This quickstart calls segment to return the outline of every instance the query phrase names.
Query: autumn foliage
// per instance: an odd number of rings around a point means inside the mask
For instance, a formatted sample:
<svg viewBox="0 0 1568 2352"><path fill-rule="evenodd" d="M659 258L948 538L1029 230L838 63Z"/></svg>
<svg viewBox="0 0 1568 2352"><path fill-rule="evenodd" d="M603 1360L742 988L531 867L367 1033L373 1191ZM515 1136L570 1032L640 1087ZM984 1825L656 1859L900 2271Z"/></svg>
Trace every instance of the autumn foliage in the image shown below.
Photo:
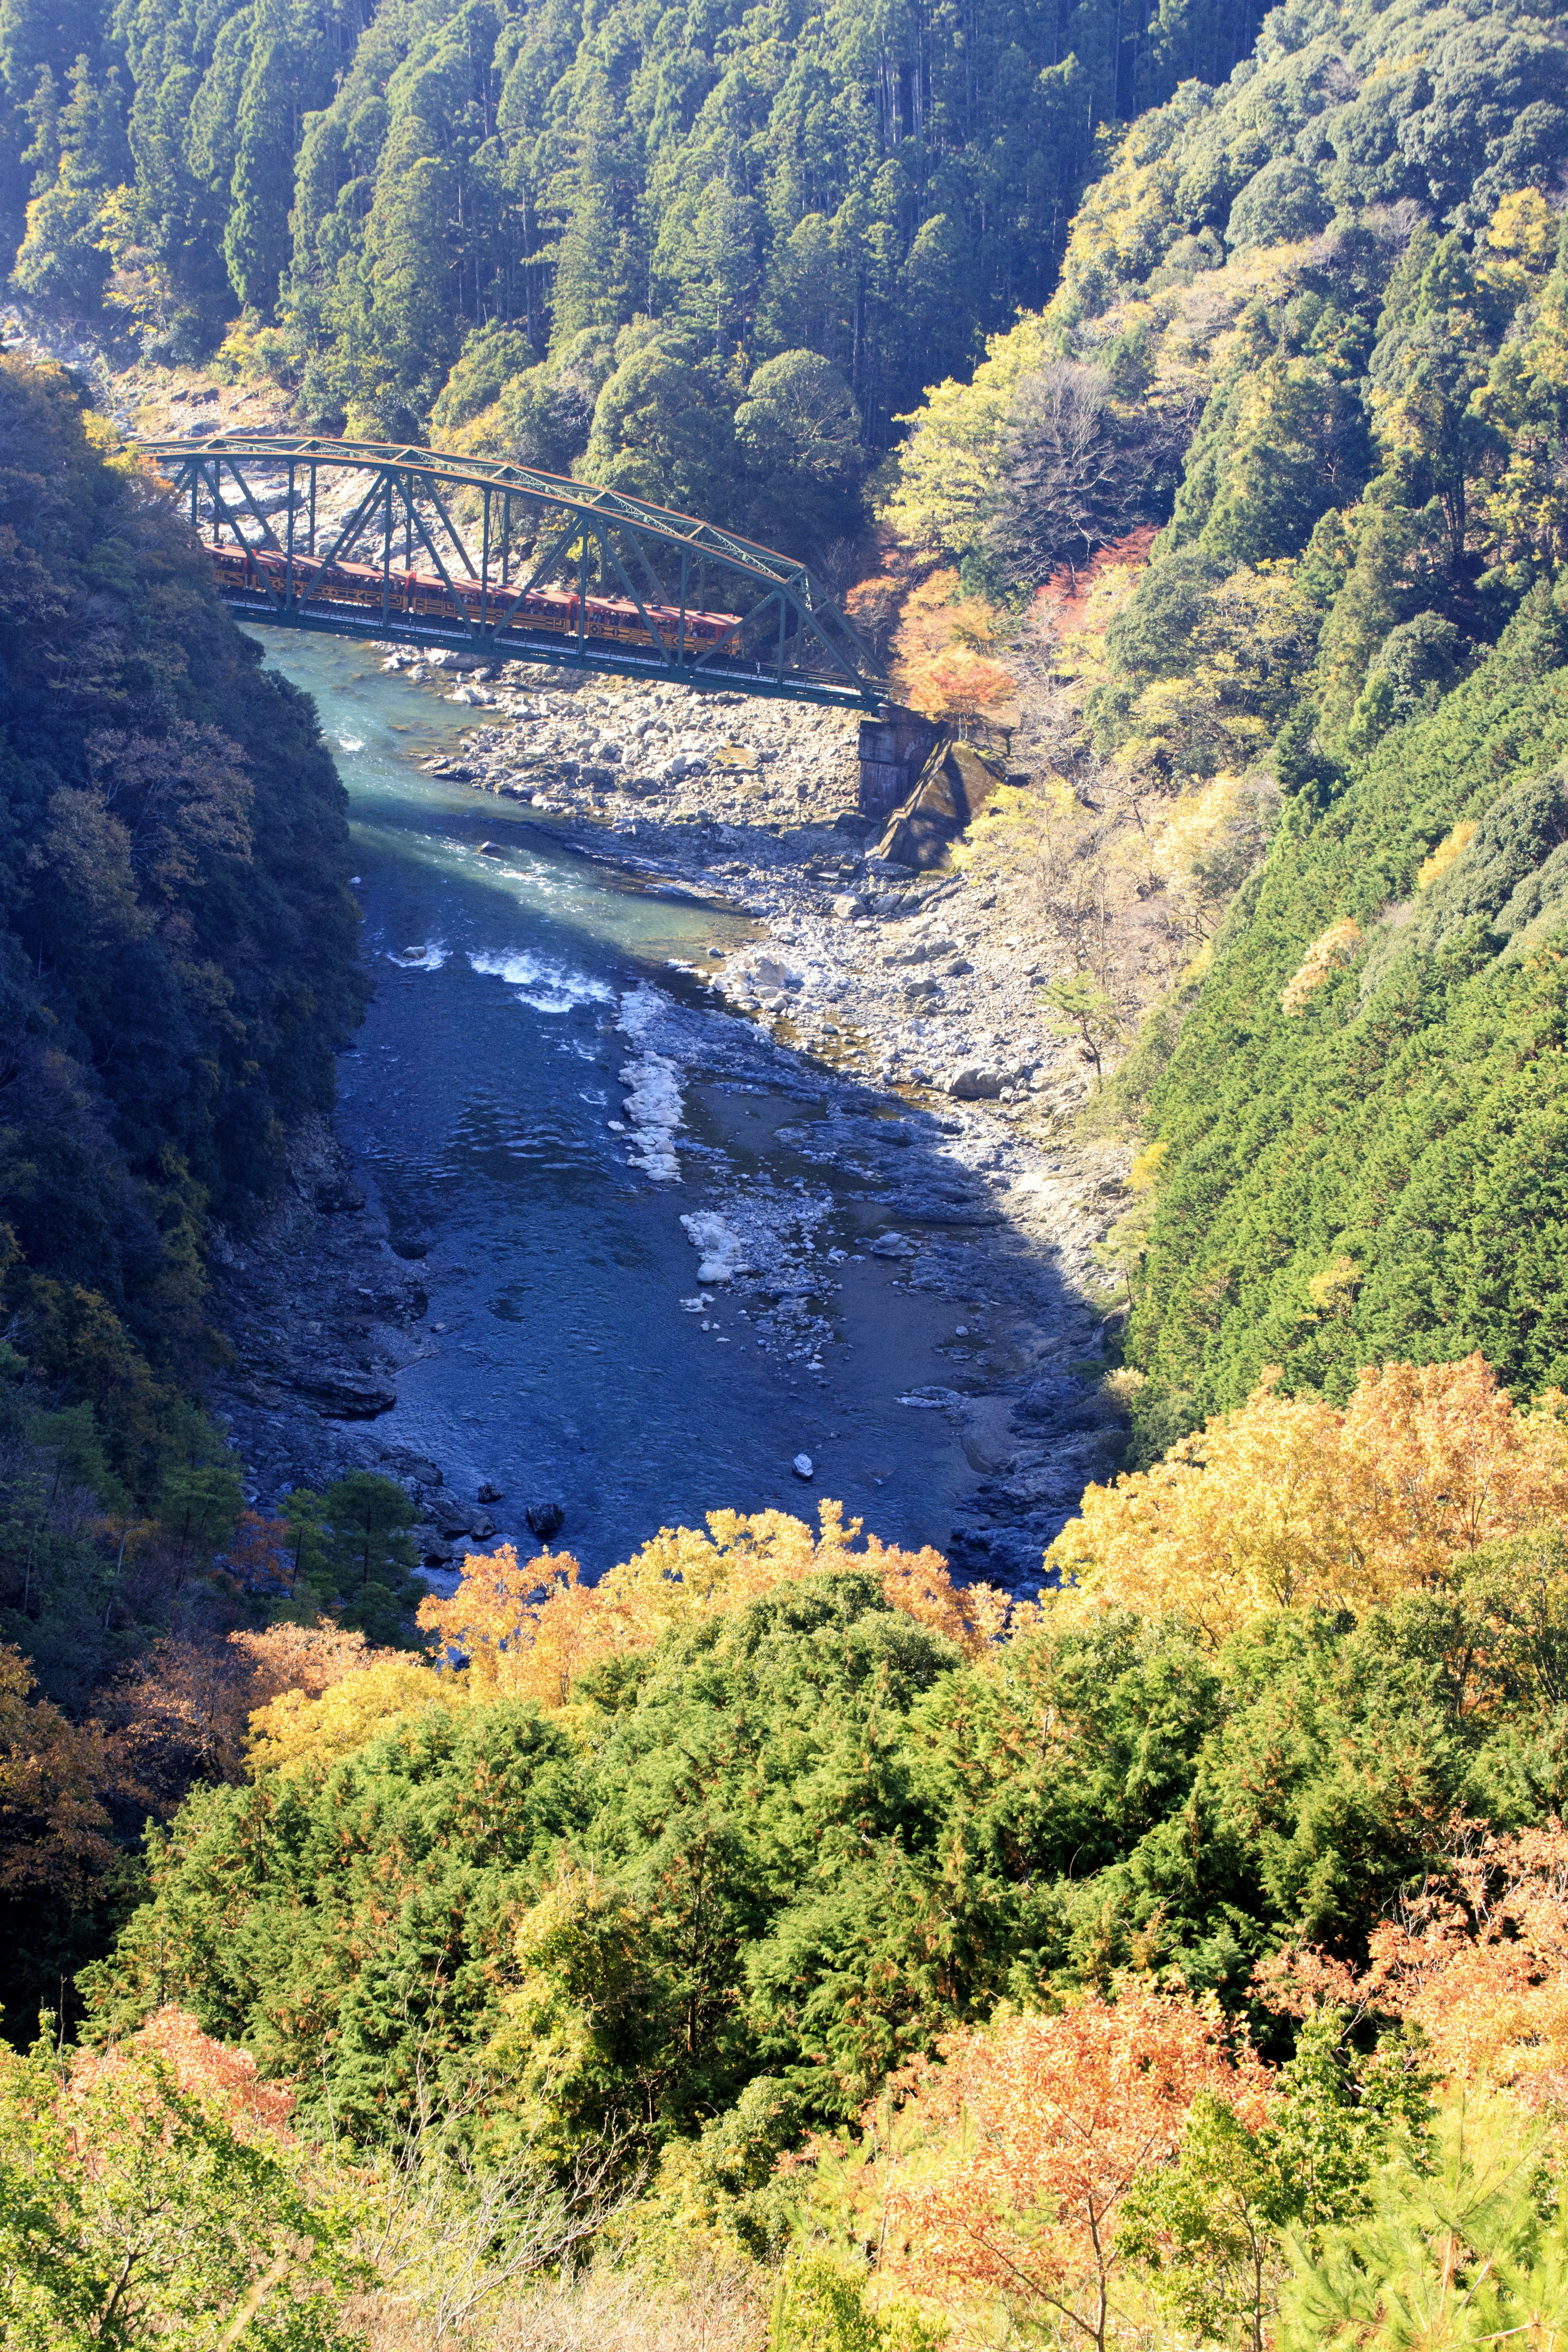
<svg viewBox="0 0 1568 2352"><path fill-rule="evenodd" d="M346 2294L368 2274L353 2243L367 2180L296 2137L289 2126L293 2097L288 2086L262 2082L247 2053L209 2037L191 2014L165 2006L129 2038L101 2049L64 2050L45 2035L25 2054L0 2044L0 2147L5 2156L5 2196L0 2200L0 2338L18 2352L52 2352L68 2346L189 2345L215 2347L241 2341L303 2352L349 2352L364 2338L345 2322Z"/></svg>
<svg viewBox="0 0 1568 2352"><path fill-rule="evenodd" d="M1047 1551L1047 1568L1106 1601L1146 1613L1177 1612L1215 1644L1269 1610L1315 1603L1362 1611L1440 1577L1452 1563L1490 1539L1523 1532L1544 1518L1568 1517L1568 1428L1563 1397L1550 1391L1531 1410L1517 1409L1479 1354L1460 1363L1421 1367L1395 1364L1365 1370L1342 1410L1312 1393L1289 1399L1266 1384L1237 1412L1215 1417L1149 1470L1086 1489L1080 1512Z"/></svg>
<svg viewBox="0 0 1568 2352"><path fill-rule="evenodd" d="M62 2097L62 2111L68 2119L91 2092L112 2083L153 2106L161 2069L176 2090L220 2116L240 2139L286 2133L296 2098L291 2085L263 2080L250 2054L205 2034L195 2019L174 2004L164 2004L129 2039L76 2053Z"/></svg>
<svg viewBox="0 0 1568 2352"><path fill-rule="evenodd" d="M1333 972L1352 963L1361 945L1363 935L1360 926L1348 917L1333 924L1313 942L1299 968L1280 994L1281 1009L1289 1014L1300 1013L1310 996L1332 976Z"/></svg>
<svg viewBox="0 0 1568 2352"><path fill-rule="evenodd" d="M468 1663L468 1678L475 1692L528 1696L551 1708L565 1704L574 1678L602 1660L651 1648L664 1633L681 1624L731 1610L781 1585L817 1575L868 1570L879 1576L888 1602L976 1656L999 1632L1005 1617L1005 1599L988 1586L954 1586L942 1557L929 1547L913 1553L885 1546L873 1535L857 1550L862 1523L844 1521L841 1505L824 1500L816 1537L805 1523L780 1511L710 1513L706 1529L665 1529L630 1560L611 1570L595 1587L582 1583L580 1565L571 1555L544 1553L522 1565L510 1545L490 1555L467 1555L460 1587L450 1600L429 1599L419 1609L419 1624Z"/></svg>
<svg viewBox="0 0 1568 2352"><path fill-rule="evenodd" d="M1263 1997L1282 2012L1303 2015L1321 2003L1391 2019L1417 2030L1442 2074L1457 2087L1505 2090L1527 2107L1562 2110L1568 2102L1568 1832L1555 1815L1542 1826L1499 1836L1474 1823L1458 1823L1447 1864L1373 1932L1364 1970L1313 1950L1286 1950L1260 1966L1256 1979Z"/></svg>
<svg viewBox="0 0 1568 2352"><path fill-rule="evenodd" d="M241 1776L257 1727L266 1736L275 1731L271 1710L281 1706L283 1714L319 1696L349 1675L363 1674L388 1658L407 1664L405 1653L371 1648L363 1634L325 1621L310 1627L290 1623L232 1632L226 1640L172 1635L156 1642L110 1694L106 1706L125 1755L159 1810L171 1810L195 1780L231 1780Z"/></svg>
<svg viewBox="0 0 1568 2352"><path fill-rule="evenodd" d="M136 1791L121 1744L97 1724L75 1725L48 1701L32 1697L36 1681L26 1661L11 1647L0 1644L0 1890L49 1887L79 1902L87 1896L116 1857L110 1808L113 1797Z"/></svg>
<svg viewBox="0 0 1568 2352"><path fill-rule="evenodd" d="M1146 568L1157 531L1152 525L1141 524L1116 541L1096 551L1085 563L1065 563L1035 593L1036 610L1053 624L1059 635L1065 635L1092 622L1092 590L1109 571L1135 575Z"/></svg>
<svg viewBox="0 0 1568 2352"><path fill-rule="evenodd" d="M1005 616L984 598L960 595L957 572L942 569L911 591L905 599L895 641L895 678L902 699L931 718L971 718L984 710L996 711L1015 699L1016 680L997 655L1007 633Z"/></svg>
<svg viewBox="0 0 1568 2352"><path fill-rule="evenodd" d="M1205 2091L1255 2126L1267 2112L1270 2078L1245 2046L1232 2047L1216 2012L1142 1987L1112 2002L1090 1998L1049 2015L1006 2015L989 2028L963 2030L942 2042L941 2059L911 2070L906 2098L929 2149L892 2173L884 2203L881 2275L887 2285L948 2306L1000 2302L1026 2322L1062 2325L1071 2339L1104 2347L1118 2262L1118 2210L1136 2179L1173 2157L1194 2100Z"/></svg>

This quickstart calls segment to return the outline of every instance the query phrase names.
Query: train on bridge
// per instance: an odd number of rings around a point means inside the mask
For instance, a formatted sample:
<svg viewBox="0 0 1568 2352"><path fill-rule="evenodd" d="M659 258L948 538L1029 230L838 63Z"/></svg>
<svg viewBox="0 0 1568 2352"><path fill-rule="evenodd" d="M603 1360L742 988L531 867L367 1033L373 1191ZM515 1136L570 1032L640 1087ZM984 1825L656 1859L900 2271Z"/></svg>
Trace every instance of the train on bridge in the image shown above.
<svg viewBox="0 0 1568 2352"><path fill-rule="evenodd" d="M477 626L504 625L570 638L642 648L668 659L679 646L682 656L718 654L737 658L742 651L742 616L728 612L685 611L660 603L640 606L634 600L534 585L521 593L507 585L464 577L449 581L437 574L340 560L329 563L309 555L258 547L217 544L206 549L218 578L230 593L249 592L282 603L291 585L294 606L306 601L317 611L359 608L386 622L423 618L450 625L455 610Z"/></svg>

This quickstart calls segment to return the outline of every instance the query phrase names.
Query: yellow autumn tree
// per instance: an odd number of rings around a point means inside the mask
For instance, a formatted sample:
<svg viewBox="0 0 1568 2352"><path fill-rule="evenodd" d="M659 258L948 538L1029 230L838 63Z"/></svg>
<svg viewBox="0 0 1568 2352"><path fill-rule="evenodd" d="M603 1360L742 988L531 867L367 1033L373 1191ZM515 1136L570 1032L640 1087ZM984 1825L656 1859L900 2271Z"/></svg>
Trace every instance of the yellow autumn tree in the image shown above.
<svg viewBox="0 0 1568 2352"><path fill-rule="evenodd" d="M1466 821L1455 826L1420 866L1415 880L1417 892L1426 891L1458 858L1477 835L1478 825L1474 821Z"/></svg>
<svg viewBox="0 0 1568 2352"><path fill-rule="evenodd" d="M1282 1397L1269 1381L1237 1412L1215 1417L1149 1470L1087 1489L1081 1509L1045 1554L1047 1570L1112 1604L1184 1617L1213 1645L1269 1610L1314 1602L1363 1609L1432 1580L1483 1543L1568 1514L1568 1404L1555 1390L1521 1412L1478 1353L1458 1364L1367 1369L1343 1410L1315 1395Z"/></svg>
<svg viewBox="0 0 1568 2352"><path fill-rule="evenodd" d="M462 1703L464 1688L409 1653L384 1652L318 1693L293 1687L252 1713L247 1768L254 1776L271 1771L295 1772L330 1765L362 1746L381 1726L399 1715L436 1704Z"/></svg>
<svg viewBox="0 0 1568 2352"><path fill-rule="evenodd" d="M1332 925L1312 943L1300 967L1281 992L1279 1001L1284 1013L1293 1015L1300 1012L1310 997L1329 980L1334 971L1352 963L1363 936L1359 926L1348 917Z"/></svg>
<svg viewBox="0 0 1568 2352"><path fill-rule="evenodd" d="M582 1584L580 1564L571 1554L545 1552L521 1565L515 1547L505 1544L491 1555L466 1554L459 1585L449 1600L432 1597L421 1604L416 1622L439 1640L450 1664L463 1665L475 1696L531 1696L548 1707L563 1705L574 1675L616 1644L606 1640L595 1589Z"/></svg>
<svg viewBox="0 0 1568 2352"><path fill-rule="evenodd" d="M957 1588L936 1550L903 1551L868 1536L860 1549L861 1521L845 1522L842 1505L825 1500L819 1507L819 1532L783 1511L710 1513L705 1529L668 1528L591 1588L582 1582L579 1563L568 1554L548 1554L521 1564L513 1546L465 1559L461 1583L450 1600L429 1599L420 1606L419 1622L453 1660L463 1661L474 1693L532 1697L548 1708L563 1706L575 1677L601 1659L648 1649L670 1628L737 1607L782 1584L825 1573L869 1572L879 1577L889 1603L951 1638L969 1655L979 1654L998 1633L1006 1612L1005 1597L984 1586Z"/></svg>
<svg viewBox="0 0 1568 2352"><path fill-rule="evenodd" d="M916 412L896 421L910 428L895 453L880 516L905 545L927 551L956 553L974 541L989 507L1011 406L1019 379L1054 356L1037 316L1024 315L1016 327L987 340L986 355L965 383L949 379L929 389Z"/></svg>

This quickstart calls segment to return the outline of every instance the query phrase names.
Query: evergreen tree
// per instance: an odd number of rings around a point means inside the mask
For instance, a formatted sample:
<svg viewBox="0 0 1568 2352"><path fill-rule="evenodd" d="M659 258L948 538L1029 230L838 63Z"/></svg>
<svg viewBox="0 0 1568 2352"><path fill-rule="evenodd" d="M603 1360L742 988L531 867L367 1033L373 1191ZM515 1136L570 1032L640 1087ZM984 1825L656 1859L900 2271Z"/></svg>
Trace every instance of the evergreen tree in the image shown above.
<svg viewBox="0 0 1568 2352"><path fill-rule="evenodd" d="M110 11L101 0L0 0L0 237L13 253L25 229L25 208L29 198L45 193L37 179L44 173L51 184L58 158L54 151L33 157L28 149L37 144L39 126L36 110L41 87L49 92L48 104L56 106L75 59L85 55L98 69L106 68Z"/></svg>
<svg viewBox="0 0 1568 2352"><path fill-rule="evenodd" d="M626 316L628 296L623 240L616 226L611 192L590 166L570 204L555 257L551 336L552 352L559 353L586 329L616 326Z"/></svg>
<svg viewBox="0 0 1568 2352"><path fill-rule="evenodd" d="M726 509L733 470L733 415L710 372L655 340L624 360L605 383L596 404L584 467L589 478L684 512L702 516Z"/></svg>
<svg viewBox="0 0 1568 2352"><path fill-rule="evenodd" d="M109 268L102 236L102 206L129 167L118 68L100 79L84 53L70 68L68 101L55 114L52 89L41 82L33 105L37 126L31 153L37 154L40 191L28 205L26 233L15 264L16 280L28 293L56 295L86 308L97 303ZM58 156L52 179L46 177L50 151Z"/></svg>
<svg viewBox="0 0 1568 2352"><path fill-rule="evenodd" d="M247 71L240 99L230 207L224 233L224 254L230 281L241 304L266 316L272 312L289 251L289 215L292 194L292 110L289 89L293 62L289 43L276 35L257 48Z"/></svg>

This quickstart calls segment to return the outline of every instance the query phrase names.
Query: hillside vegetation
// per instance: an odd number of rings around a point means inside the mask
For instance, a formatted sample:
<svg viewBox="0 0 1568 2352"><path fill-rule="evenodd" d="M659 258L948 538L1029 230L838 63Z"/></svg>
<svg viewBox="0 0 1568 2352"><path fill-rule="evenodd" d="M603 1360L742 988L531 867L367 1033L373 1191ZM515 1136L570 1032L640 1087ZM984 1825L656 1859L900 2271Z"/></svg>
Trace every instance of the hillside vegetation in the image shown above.
<svg viewBox="0 0 1568 2352"><path fill-rule="evenodd" d="M995 342L972 383L933 391L901 456L888 515L908 539L1004 586L1100 553L1088 593L1031 609L1015 666L1034 680L1033 739L1059 798L997 815L981 854L1058 915L1064 959L1089 988L1102 1050L1147 1023L1106 1104L1142 1126L1142 1200L1114 1243L1134 1278L1126 1345L1140 1462L1216 1407L1239 1404L1264 1372L1343 1401L1366 1363L1457 1360L1478 1349L1526 1393L1560 1381L1563 1360L1557 1134L1563 664L1559 495L1568 281L1555 190L1568 56L1555 18L1501 9L1319 6L1277 10L1224 89L1189 88L1138 122L1079 213L1052 303ZM1128 524L1162 519L1126 467L1185 420L1189 436L1164 528L1134 548ZM1036 390L1048 379L1088 423L1043 467Z"/></svg>
<svg viewBox="0 0 1568 2352"><path fill-rule="evenodd" d="M591 1596L566 1558L469 1557L458 1594L421 1613L447 1647L426 1664L302 1628L237 1637L258 1668L303 1684L254 1713L245 1761L149 1841L144 1887L110 1958L87 1970L84 2049L5 2061L5 2099L70 2199L69 2261L47 2271L13 2231L12 2309L51 2313L126 2242L135 2183L113 2171L89 2212L39 2124L86 2101L164 2103L155 2182L171 2243L141 2260L150 2310L164 2309L218 2215L243 2270L291 2213L273 2320L317 2293L315 2340L437 2343L454 2296L475 2341L590 2340L606 2307L672 2344L721 2295L723 2341L791 2343L908 2346L1097 2308L1105 2341L1194 2324L1210 2342L1296 2325L1305 2344L1369 2258L1429 2274L1430 2200L1509 2193L1485 2221L1510 2256L1498 2294L1538 2298L1558 2257L1540 2126L1561 2097L1567 1923L1561 1828L1568 1444L1559 1404L1522 1415L1479 1363L1368 1379L1350 1411L1305 1416L1266 1391L1207 1436L1208 1469L1181 1458L1062 1538L1079 1580L995 1635L931 1559L886 1550L825 1507L820 1538L778 1513L666 1533ZM1204 1502L1251 1467L1264 1478L1243 1521ZM1345 1528L1378 1530L1361 1570L1346 1561ZM238 2215L232 2189L248 2145L256 2203Z"/></svg>
<svg viewBox="0 0 1568 2352"><path fill-rule="evenodd" d="M160 1797L116 1741L72 1718L100 1699L103 1681L163 1636L234 1624L237 1572L212 1571L242 1515L240 1467L200 1400L223 1343L208 1321L205 1250L211 1223L253 1224L281 1180L288 1129L332 1104L333 1056L362 1012L357 912L349 891L346 801L307 699L271 675L216 604L206 563L163 496L118 452L63 375L3 360L0 372L0 1639L10 1644L0 1698L0 1995L26 2032L46 1985L59 1990L103 1932L104 1872ZM54 1705L25 1703L34 1676Z"/></svg>
<svg viewBox="0 0 1568 2352"><path fill-rule="evenodd" d="M921 708L1011 730L1012 772L959 855L973 881L1050 917L1042 1008L1097 1075L1086 1123L1131 1161L1096 1406L1132 1412L1129 1469L1087 1493L1019 1605L843 1521L715 1509L586 1585L570 1556L477 1555L411 1624L397 1493L351 1479L235 1538L235 1469L198 1411L205 1221L253 1217L359 1003L340 796L307 707L265 680L213 605L188 541L58 381L7 368L5 595L7 1045L0 1140L7 1238L0 1844L8 2044L0 2052L0 2336L35 2352L105 2344L544 2352L1389 2352L1559 2341L1568 2323L1562 2162L1568 2074L1568 1366L1559 1097L1568 1008L1568 556L1562 486L1568 375L1568 35L1551 8L1293 0L1276 9L735 12L391 4L355 16L128 0L111 20L0 3L18 284L60 317L132 320L145 358L273 379L297 415L572 465L818 553ZM291 1564L268 1594L233 1566L246 1547Z"/></svg>
<svg viewBox="0 0 1568 2352"><path fill-rule="evenodd" d="M378 6L85 0L59 14L8 0L0 20L0 150L6 155L0 227L28 297L132 329L147 360L270 373L294 392L303 420L382 439L438 436L630 488L823 554L861 529L866 467L933 373L969 368L984 336L1050 291L1076 203L1100 160L1104 134L1196 73L1220 79L1250 45L1258 17L1251 0L1183 0L1159 10L1098 0L944 10L553 6L429 0Z"/></svg>

